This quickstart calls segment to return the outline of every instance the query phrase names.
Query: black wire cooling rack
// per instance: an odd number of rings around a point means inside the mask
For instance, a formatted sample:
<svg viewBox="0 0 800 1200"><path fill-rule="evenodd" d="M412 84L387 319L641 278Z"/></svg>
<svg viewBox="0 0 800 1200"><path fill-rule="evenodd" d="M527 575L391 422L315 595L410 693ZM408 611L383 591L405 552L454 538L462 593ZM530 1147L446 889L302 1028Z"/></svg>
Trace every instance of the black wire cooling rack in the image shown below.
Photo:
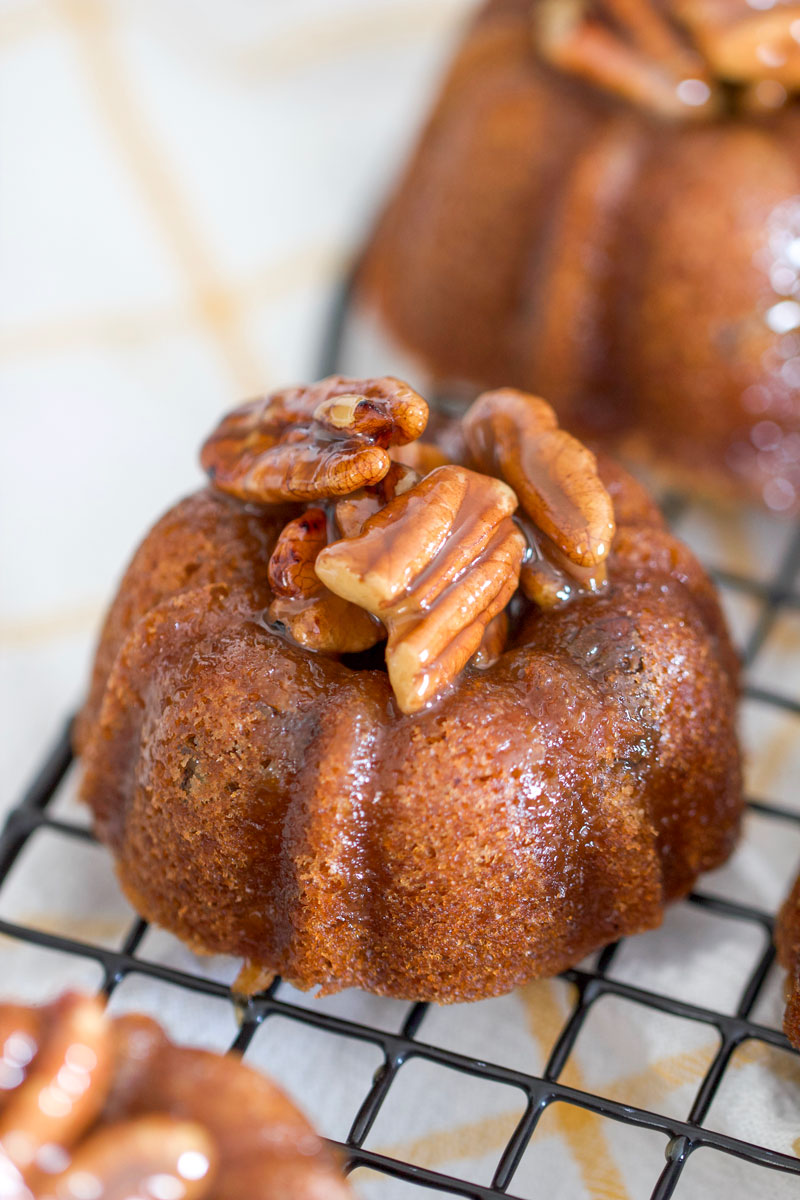
<svg viewBox="0 0 800 1200"><path fill-rule="evenodd" d="M650 1200L665 1200L676 1192L684 1166L695 1151L707 1147L763 1168L763 1189L749 1195L772 1196L775 1171L795 1176L800 1196L800 1159L707 1127L704 1123L736 1049L748 1039L791 1052L784 1034L753 1019L751 1015L774 959L772 914L746 904L696 891L688 899L689 904L758 928L766 946L746 980L733 1013L715 1011L614 978L609 972L622 943L607 946L591 968L570 969L562 976L573 985L575 1000L540 1074L535 1075L475 1058L424 1041L418 1034L428 1005L412 1004L398 1033L281 1000L278 980L266 992L243 1002L223 983L136 955L148 926L136 919L119 950L0 919L0 935L94 961L103 971L103 989L109 997L126 977L134 973L236 1004L240 1025L231 1049L244 1052L263 1023L278 1015L336 1038L355 1039L375 1046L383 1058L344 1141L336 1142L349 1172L363 1167L437 1193L486 1200L513 1196L514 1176L543 1113L557 1101L630 1126L657 1132L666 1138L666 1161L652 1188ZM513 1085L525 1095L525 1109L499 1158L491 1184L482 1185L373 1151L364 1145L402 1067L415 1058L489 1082ZM720 1045L701 1082L687 1118L682 1120L561 1083L562 1071L593 1006L606 995L712 1028L719 1035ZM48 808L72 761L68 727L44 760L33 784L9 816L0 840L0 901L14 863L31 840L48 831L69 840L94 841L92 833L82 825L49 815ZM780 613L800 610L795 581L800 565L800 530L795 529L776 571L768 581L722 570L715 573L720 584L757 604L758 614L743 655L746 668L754 662ZM329 373L338 363L349 292L345 288L338 298L326 338L321 374ZM780 827L800 828L800 813L780 804L750 800L751 809ZM800 703L759 685L744 689L750 700L800 716ZM683 513L687 500L673 494L664 501L668 517L674 521Z"/></svg>

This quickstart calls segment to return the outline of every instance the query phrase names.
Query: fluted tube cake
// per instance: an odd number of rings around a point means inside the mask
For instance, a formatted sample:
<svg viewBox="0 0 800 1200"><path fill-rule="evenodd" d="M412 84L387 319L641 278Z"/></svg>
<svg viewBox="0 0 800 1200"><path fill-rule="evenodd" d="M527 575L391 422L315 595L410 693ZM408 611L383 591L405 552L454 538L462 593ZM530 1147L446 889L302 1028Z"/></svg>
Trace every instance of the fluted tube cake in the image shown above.
<svg viewBox="0 0 800 1200"><path fill-rule="evenodd" d="M720 864L734 844L742 806L735 724L737 666L712 584L636 482L560 429L547 403L510 390L483 394L460 423L439 420L425 441L426 402L402 382L333 378L273 393L227 416L202 449L211 485L179 503L150 531L129 567L100 638L91 691L75 732L83 763L82 796L93 810L98 834L114 851L123 889L138 910L199 950L240 955L248 964L239 986L254 988L275 972L303 988L356 986L399 997L457 1002L503 992L529 978L558 971L617 936L657 926L665 903L688 892L699 872Z"/></svg>
<svg viewBox="0 0 800 1200"><path fill-rule="evenodd" d="M416 150L368 246L360 275L361 300L401 344L422 362L440 386L515 384L544 394L570 429L656 462L693 488L751 494L776 512L800 509L800 105L800 3L751 3L747 0L492 0L482 7L459 49Z"/></svg>
<svg viewBox="0 0 800 1200"><path fill-rule="evenodd" d="M150 1017L134 1014L111 1018L97 998L69 993L41 1008L0 1003L0 1195L9 1200L348 1200L350 1194L326 1146L280 1088L233 1057L174 1045Z"/></svg>

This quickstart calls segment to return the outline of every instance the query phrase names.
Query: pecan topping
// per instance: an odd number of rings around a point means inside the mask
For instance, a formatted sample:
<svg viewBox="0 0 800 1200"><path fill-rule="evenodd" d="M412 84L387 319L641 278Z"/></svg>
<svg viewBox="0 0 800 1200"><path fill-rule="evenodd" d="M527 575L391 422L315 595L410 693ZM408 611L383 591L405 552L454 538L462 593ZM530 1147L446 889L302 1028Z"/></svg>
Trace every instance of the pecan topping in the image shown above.
<svg viewBox="0 0 800 1200"><path fill-rule="evenodd" d="M397 495L401 495L415 485L420 477L416 470L399 462L393 462L389 472L379 484L364 488L337 501L334 510L337 525L345 537L355 536L360 531L367 519L376 513Z"/></svg>
<svg viewBox="0 0 800 1200"><path fill-rule="evenodd" d="M516 589L525 546L523 537L509 517L518 504L512 490L501 482L456 466L444 466L435 470L368 519L359 535L329 545L316 559L316 574L330 590L380 618L388 632L386 660L389 677L400 709L407 714L419 710L453 680L480 646L487 624L504 608Z"/></svg>
<svg viewBox="0 0 800 1200"><path fill-rule="evenodd" d="M328 543L327 514L321 508L311 508L285 526L275 547L268 566L268 578L275 595L267 614L271 622L280 622L298 644L317 651L343 653L367 650L384 637L382 626L362 609L343 600L323 586L315 571L315 563L318 555Z"/></svg>
<svg viewBox="0 0 800 1200"><path fill-rule="evenodd" d="M292 598L297 598L308 595L321 588L314 570L314 563L318 553L327 545L327 516L321 508L309 508L301 516L290 522L283 529L268 564L268 577L271 588L276 594Z"/></svg>
<svg viewBox="0 0 800 1200"><path fill-rule="evenodd" d="M575 75L634 104L667 118L688 119L715 115L722 99L703 58L671 23L660 5L647 0L546 0L534 7L535 35L543 57L559 69Z"/></svg>
<svg viewBox="0 0 800 1200"><path fill-rule="evenodd" d="M12 1005L0 1006L0 1079L3 1103L0 1112L0 1192L30 1200L74 1200L79 1194L115 1198L146 1194L145 1182L155 1175L174 1176L176 1194L187 1200L199 1200L208 1193L215 1152L207 1133L201 1127L164 1115L139 1118L90 1132L100 1116L111 1085L113 1051L109 1019L98 999L68 994L49 1008L38 1011ZM204 1162L205 1168L186 1177L180 1170L181 1155L192 1152L193 1165Z"/></svg>
<svg viewBox="0 0 800 1200"><path fill-rule="evenodd" d="M207 1132L196 1123L179 1119L167 1114L153 1114L106 1126L89 1136L76 1150L68 1166L62 1172L42 1178L42 1188L37 1194L41 1200L71 1200L88 1194L101 1196L106 1200L130 1200L154 1195L148 1186L155 1176L159 1178L160 1194L178 1197L182 1200L202 1200L209 1192L217 1152ZM89 1193L86 1181L95 1181L104 1190ZM188 1160L192 1165L188 1172L183 1166Z"/></svg>
<svg viewBox="0 0 800 1200"><path fill-rule="evenodd" d="M464 425L468 446L479 469L499 475L516 491L523 511L544 537L543 543L553 560L582 583L582 567L598 572L609 552L615 529L613 503L599 476L595 456L577 440L559 428L552 408L540 399L512 389L503 389L482 394L464 417Z"/></svg>
<svg viewBox="0 0 800 1200"><path fill-rule="evenodd" d="M796 35L800 18L800 3L785 0L781 4L753 3L749 0L670 0L670 8L692 35L696 44L716 74L721 78L735 82L774 81L791 90L800 87L800 44Z"/></svg>
<svg viewBox="0 0 800 1200"><path fill-rule="evenodd" d="M311 501L340 496L380 482L392 466L388 447L405 444L422 434L429 414L426 402L406 384L390 377L373 380L358 380L332 376L314 385L278 390L227 415L201 449L201 462L216 487L240 500L264 503Z"/></svg>
<svg viewBox="0 0 800 1200"><path fill-rule="evenodd" d="M333 377L313 386L281 390L223 420L202 451L214 484L242 499L267 503L318 497L318 502L286 523L267 566L272 595L267 620L307 650L333 654L359 653L385 639L388 674L400 709L409 714L427 705L467 664L486 669L503 654L510 628L504 609L518 587L543 609L565 602L578 589L596 590L605 583L605 562L615 530L612 501L600 479L594 455L559 427L554 413L544 401L509 388L481 395L460 423L444 417L435 418L436 442L410 444L427 425L427 405L404 383L390 378L356 381ZM468 456L482 474L449 461Z"/></svg>
<svg viewBox="0 0 800 1200"><path fill-rule="evenodd" d="M745 110L777 108L787 100L787 92L800 89L800 44L797 37L800 3L791 0L647 0L542 0L533 7L535 38L543 58L559 69L577 76L661 117L684 119L716 117L725 106L737 106Z"/></svg>
<svg viewBox="0 0 800 1200"><path fill-rule="evenodd" d="M24 1079L11 1094L0 1116L0 1149L24 1180L29 1181L38 1173L38 1155L48 1145L69 1146L85 1128L95 1120L103 1103L111 1076L111 1050L107 1019L98 1000L68 994L56 1005L53 1020L33 1035L26 1029L29 1056L26 1062L17 1059L21 1072L25 1066ZM9 1053L8 1037L4 1046L4 1063Z"/></svg>

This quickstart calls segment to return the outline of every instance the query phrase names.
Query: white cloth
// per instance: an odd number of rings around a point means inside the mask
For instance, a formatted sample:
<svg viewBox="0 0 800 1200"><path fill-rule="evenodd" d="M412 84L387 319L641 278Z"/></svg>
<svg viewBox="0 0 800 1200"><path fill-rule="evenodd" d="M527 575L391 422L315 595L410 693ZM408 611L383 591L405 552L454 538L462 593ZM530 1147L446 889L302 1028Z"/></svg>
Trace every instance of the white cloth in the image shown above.
<svg viewBox="0 0 800 1200"><path fill-rule="evenodd" d="M413 135L469 1L461 0L7 0L0 4L0 386L3 422L0 444L1 806L9 806L83 689L92 639L116 580L143 530L172 500L199 483L195 448L222 410L256 390L310 375L333 283L355 248ZM486 1184L525 1104L515 1089L482 1083L415 1059L401 1069L367 1146ZM562 1078L573 1086L684 1117L717 1044L711 1028L606 998L592 1009ZM546 1112L509 1190L515 1195L626 1200L648 1195L663 1165L664 1139L557 1104ZM30 843L0 895L0 917L117 947L132 921L104 850L40 832ZM658 932L625 943L612 972L640 985L730 1013L764 944L760 928L678 905ZM266 1021L247 1057L277 1075L331 1137L344 1137L380 1061L373 1046L320 1033L282 1018ZM532 985L500 1000L428 1012L418 1038L500 1064L540 1072L568 1010L570 988L559 980ZM794 1153L800 1146L800 1070L794 1057L752 1041L740 1049L708 1117L711 1126ZM774 911L800 860L800 829L754 815L733 861L701 887ZM749 785L759 797L799 806L800 726L795 718L754 703L745 706ZM232 1006L131 974L114 994L113 1006L150 1009L181 1040L226 1048L236 1034ZM697 508L682 523L687 536L712 562L765 576L780 556L790 529L765 517L733 518ZM97 986L101 973L94 963L0 940L0 992L40 999L68 984ZM690 1159L678 1196L796 1196L797 1182L704 1150ZM800 620L781 618L755 665L753 678L799 693ZM319 1001L282 988L284 999L396 1029L408 1007L352 993ZM237 964L197 960L165 933L150 930L138 954L229 982ZM362 1196L409 1197L425 1193L380 1175L360 1171L354 1179ZM725 598L741 640L758 616L754 601L730 591ZM761 1021L779 1026L781 975L775 970L756 1010ZM57 801L57 813L86 821L72 800L74 773Z"/></svg>

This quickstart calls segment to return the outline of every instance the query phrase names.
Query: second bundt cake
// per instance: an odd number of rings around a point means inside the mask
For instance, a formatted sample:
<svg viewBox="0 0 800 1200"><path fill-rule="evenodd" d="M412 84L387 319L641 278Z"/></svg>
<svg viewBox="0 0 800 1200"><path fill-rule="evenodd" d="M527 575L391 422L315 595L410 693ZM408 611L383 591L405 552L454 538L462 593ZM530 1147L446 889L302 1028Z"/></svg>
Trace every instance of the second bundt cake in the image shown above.
<svg viewBox="0 0 800 1200"><path fill-rule="evenodd" d="M800 4L720 0L490 0L481 9L460 48L415 152L367 248L358 283L362 303L427 370L438 387L457 395L459 386L513 384L545 394L569 429L655 462L693 489L744 491L776 511L800 510L800 109Z"/></svg>
<svg viewBox="0 0 800 1200"><path fill-rule="evenodd" d="M202 451L212 485L180 502L148 534L127 571L100 640L92 687L75 733L83 764L82 796L94 812L97 833L113 849L123 889L139 911L200 950L238 955L250 965L241 986L254 988L275 972L302 988L357 986L397 997L457 1002L505 992L528 978L558 971L612 939L658 925L666 902L687 893L699 872L717 866L733 848L742 798L735 726L737 667L713 587L689 551L671 535L643 489L608 459L599 460L561 429L545 402L512 390L484 395L458 425L440 424L433 441L420 442L428 406L399 381L332 379L275 393L226 417Z"/></svg>

